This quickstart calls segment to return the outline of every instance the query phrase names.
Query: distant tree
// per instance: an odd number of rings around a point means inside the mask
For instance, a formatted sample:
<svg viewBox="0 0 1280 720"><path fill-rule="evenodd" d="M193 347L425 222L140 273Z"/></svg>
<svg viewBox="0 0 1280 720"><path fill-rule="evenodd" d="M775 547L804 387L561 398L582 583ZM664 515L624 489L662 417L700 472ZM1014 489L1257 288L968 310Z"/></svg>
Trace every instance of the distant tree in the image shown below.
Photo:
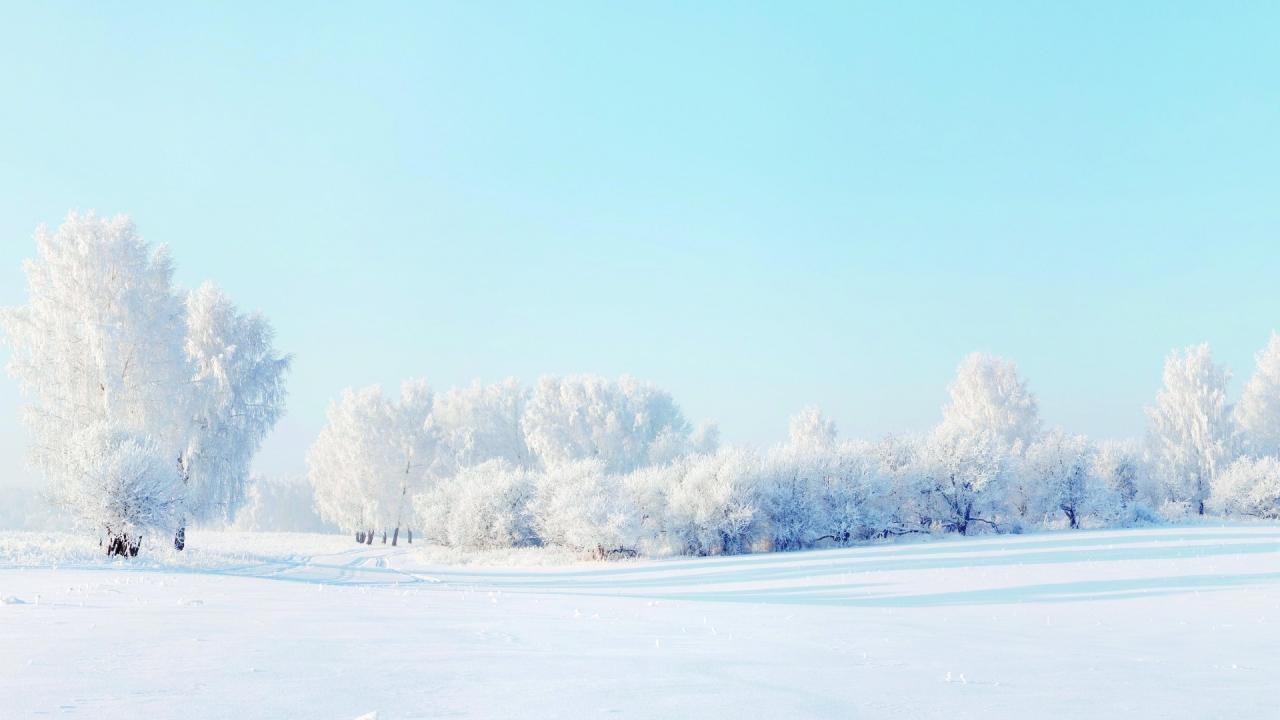
<svg viewBox="0 0 1280 720"><path fill-rule="evenodd" d="M245 503L237 512L231 527L237 530L254 531L303 532L331 532L338 528L321 519L315 509L315 498L314 489L304 476L293 476L278 478L256 476L251 478L247 486Z"/></svg>
<svg viewBox="0 0 1280 720"><path fill-rule="evenodd" d="M1201 344L1170 355L1164 365L1164 386L1158 394L1154 405L1147 410L1149 425L1148 437L1157 474L1167 501L1183 504L1202 515L1213 480L1229 459L1234 431L1230 406L1227 401L1226 390L1229 374L1225 369L1213 363L1209 345Z"/></svg>
<svg viewBox="0 0 1280 720"><path fill-rule="evenodd" d="M1003 506L1002 486L1008 470L1007 451L999 436L993 430L981 430L970 433L960 433L941 428L932 435L924 446L920 457L922 489L929 500L927 512L931 520L943 529L966 535L978 524L999 530L998 519Z"/></svg>
<svg viewBox="0 0 1280 720"><path fill-rule="evenodd" d="M1036 488L1037 504L1042 511L1048 514L1063 513L1072 529L1078 528L1082 517L1091 507L1097 496L1091 471L1093 448L1085 437L1066 433L1056 429L1044 434L1027 448L1021 469L1028 474L1032 486Z"/></svg>
<svg viewBox="0 0 1280 720"><path fill-rule="evenodd" d="M1040 434L1040 421L1036 399L1019 376L1015 364L997 357L980 353L975 353L966 357L958 367L956 377L950 388L950 402L944 409L944 417L940 430L945 433L975 436L985 432L993 434L995 440L1016 451L1033 441Z"/></svg>
<svg viewBox="0 0 1280 720"><path fill-rule="evenodd" d="M547 468L574 461L595 459L601 461L608 472L627 472L649 463L651 453L657 446L665 457L674 443L682 443L690 438L690 426L671 396L653 385L627 377L614 381L594 376L544 377L534 391L521 421L527 445Z"/></svg>
<svg viewBox="0 0 1280 720"><path fill-rule="evenodd" d="M1280 456L1280 335L1273 332L1267 346L1256 355L1256 371L1245 386L1239 402L1235 408L1235 417L1241 436L1241 442L1247 452L1256 456Z"/></svg>
<svg viewBox="0 0 1280 720"><path fill-rule="evenodd" d="M405 382L398 402L387 399L377 386L357 391L347 390L329 408L328 421L308 453L309 478L315 490L317 507L322 517L348 531L354 531L371 545L375 531L392 532L391 543L397 544L399 532L409 518L415 495L422 491L437 445L425 429L432 396L424 381Z"/></svg>
<svg viewBox="0 0 1280 720"><path fill-rule="evenodd" d="M817 406L808 406L792 417L789 424L788 444L791 448L818 451L830 450L835 446L838 433L836 424L825 416Z"/></svg>
<svg viewBox="0 0 1280 720"><path fill-rule="evenodd" d="M1149 469L1143 457L1140 444L1135 441L1106 441L1098 444L1097 451L1093 459L1092 475L1124 506L1142 502L1152 507L1156 500Z"/></svg>
<svg viewBox="0 0 1280 720"><path fill-rule="evenodd" d="M492 460L501 460L515 467L531 467L535 461L525 441L521 421L530 393L513 378L491 385L474 384L468 387L449 390L435 397L428 424L441 446L440 459L444 465L435 469L435 475L451 475L461 468L471 467Z"/></svg>

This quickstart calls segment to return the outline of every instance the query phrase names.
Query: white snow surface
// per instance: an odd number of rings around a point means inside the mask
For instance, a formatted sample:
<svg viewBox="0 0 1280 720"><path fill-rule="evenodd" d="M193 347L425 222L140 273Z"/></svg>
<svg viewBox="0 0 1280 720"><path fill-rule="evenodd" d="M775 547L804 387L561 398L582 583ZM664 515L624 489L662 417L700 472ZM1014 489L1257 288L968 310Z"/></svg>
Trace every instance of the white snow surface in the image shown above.
<svg viewBox="0 0 1280 720"><path fill-rule="evenodd" d="M91 539L0 532L0 718L333 718L865 718L1120 717L1271 718L1276 710L1270 699L1280 655L1280 525L1242 525L1066 532L882 545L839 550L645 561L584 562L563 553L518 550L473 557L425 547L358 546L343 536L191 532L187 553L143 548L144 558L108 562Z"/></svg>

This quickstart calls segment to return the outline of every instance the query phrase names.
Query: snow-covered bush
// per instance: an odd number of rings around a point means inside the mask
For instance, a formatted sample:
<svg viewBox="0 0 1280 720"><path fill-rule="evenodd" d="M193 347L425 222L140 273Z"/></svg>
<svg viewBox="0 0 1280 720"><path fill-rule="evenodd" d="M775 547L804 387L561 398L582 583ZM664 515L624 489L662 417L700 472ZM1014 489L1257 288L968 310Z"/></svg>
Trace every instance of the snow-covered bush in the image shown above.
<svg viewBox="0 0 1280 720"><path fill-rule="evenodd" d="M759 472L757 487L759 511L767 522L766 532L773 550L786 550L808 547L830 527L826 493L831 476L830 468L833 453L789 445L776 449L765 456Z"/></svg>
<svg viewBox="0 0 1280 720"><path fill-rule="evenodd" d="M529 471L500 460L492 460L462 471L441 485L443 492L438 496L424 495L421 502L430 503L430 507L419 506L419 515L430 519L432 512L444 512L440 527L425 528L433 537L442 537L446 544L457 547L486 549L529 545L537 541L530 505L532 501L536 479Z"/></svg>
<svg viewBox="0 0 1280 720"><path fill-rule="evenodd" d="M621 477L605 472L605 465L596 459L548 467L537 480L535 494L530 509L538 536L543 543L590 551L601 557L611 554L635 554L642 538L643 528L641 512L626 489Z"/></svg>
<svg viewBox="0 0 1280 720"><path fill-rule="evenodd" d="M760 510L759 491L761 461L756 454L742 448L728 448L709 455L695 457L678 466L681 470L668 494L667 526L674 539L690 554L727 554L744 552L751 548L764 518Z"/></svg>
<svg viewBox="0 0 1280 720"><path fill-rule="evenodd" d="M98 423L74 436L67 445L67 472L59 476L50 489L51 494L62 506L73 509L78 520L105 535L108 553L115 555L136 555L143 536L148 532L159 531L166 536L174 527L182 510L185 489L179 469L162 447L151 438L141 438Z"/></svg>
<svg viewBox="0 0 1280 720"><path fill-rule="evenodd" d="M1270 456L1258 458L1241 458L1230 465L1214 479L1210 504L1213 509L1222 513L1269 519L1280 519L1280 458Z"/></svg>

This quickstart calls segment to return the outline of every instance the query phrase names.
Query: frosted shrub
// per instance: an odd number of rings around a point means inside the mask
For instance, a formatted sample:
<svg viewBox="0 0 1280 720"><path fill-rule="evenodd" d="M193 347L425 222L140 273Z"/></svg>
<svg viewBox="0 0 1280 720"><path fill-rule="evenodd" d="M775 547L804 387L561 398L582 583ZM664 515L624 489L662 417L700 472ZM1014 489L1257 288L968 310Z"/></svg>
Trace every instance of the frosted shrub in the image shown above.
<svg viewBox="0 0 1280 720"><path fill-rule="evenodd" d="M669 493L668 521L669 530L689 554L741 553L750 548L763 518L759 508L758 488L760 475L760 459L753 453L743 449L732 448L691 459Z"/></svg>
<svg viewBox="0 0 1280 720"><path fill-rule="evenodd" d="M527 545L535 541L530 506L535 480L528 470L512 466L502 461L490 461L461 472L448 483L451 491L448 497L437 499L440 505L447 507L447 516L444 522L444 538L449 545L470 548L497 548Z"/></svg>
<svg viewBox="0 0 1280 720"><path fill-rule="evenodd" d="M758 482L759 507L763 517L767 519L767 532L772 550L786 550L807 547L828 528L828 508L824 497L829 477L830 453L808 448L785 446L767 455L760 470Z"/></svg>
<svg viewBox="0 0 1280 720"><path fill-rule="evenodd" d="M641 539L642 527L639 509L630 499L619 476L606 473L602 462L590 460L550 467L538 478L531 512L538 535L544 543L589 551L600 557L615 554L634 555Z"/></svg>
<svg viewBox="0 0 1280 720"><path fill-rule="evenodd" d="M98 424L72 437L67 450L69 472L52 485L51 494L64 507L73 508L77 518L105 535L110 555L136 555L142 538L147 532L160 531L166 534L174 527L182 508L185 489L179 470L159 444L148 438L141 438Z"/></svg>
<svg viewBox="0 0 1280 720"><path fill-rule="evenodd" d="M1280 519L1280 459L1273 457L1241 458L1227 467L1215 480L1212 487L1211 506L1216 510L1223 513L1270 519Z"/></svg>

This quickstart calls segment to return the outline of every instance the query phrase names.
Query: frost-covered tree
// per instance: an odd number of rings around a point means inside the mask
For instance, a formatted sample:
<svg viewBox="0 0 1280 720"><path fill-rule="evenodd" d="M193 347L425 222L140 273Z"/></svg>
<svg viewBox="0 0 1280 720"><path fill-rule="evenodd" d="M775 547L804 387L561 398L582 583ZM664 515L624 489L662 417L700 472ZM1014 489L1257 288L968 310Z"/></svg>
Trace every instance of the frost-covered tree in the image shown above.
<svg viewBox="0 0 1280 720"><path fill-rule="evenodd" d="M534 497L530 510L538 535L542 542L590 552L601 558L614 554L635 555L642 535L641 515L619 476L606 473L604 463L594 459L551 466L538 478Z"/></svg>
<svg viewBox="0 0 1280 720"><path fill-rule="evenodd" d="M456 476L442 481L415 499L424 533L429 539L455 547L481 549L515 547L532 544L537 540L529 507L532 500L536 476L528 470L501 460L491 460L462 470Z"/></svg>
<svg viewBox="0 0 1280 720"><path fill-rule="evenodd" d="M932 522L946 530L967 535L978 522L997 530L1004 498L1000 497L1008 467L1006 446L993 430L982 430L969 433L960 433L941 428L934 432L924 446L920 457L922 488L929 500L927 511Z"/></svg>
<svg viewBox="0 0 1280 720"><path fill-rule="evenodd" d="M1163 374L1164 386L1157 395L1155 404L1147 410L1149 425L1148 437L1158 479L1162 486L1166 501L1180 504L1202 515L1213 479L1229 459L1234 431L1230 406L1227 401L1226 388L1230 373L1213 362L1209 346L1201 343L1170 355L1166 361Z"/></svg>
<svg viewBox="0 0 1280 720"><path fill-rule="evenodd" d="M1128 506L1141 502L1151 507L1156 499L1149 471L1140 446L1136 441L1106 441L1098 444L1093 460L1092 474L1120 504Z"/></svg>
<svg viewBox="0 0 1280 720"><path fill-rule="evenodd" d="M1097 495L1094 491L1091 467L1093 449L1085 437L1066 433L1057 429L1044 434L1027 448L1021 470L1026 473L1036 492L1039 510L1047 514L1063 513L1072 529L1078 528L1083 515L1091 509Z"/></svg>
<svg viewBox="0 0 1280 720"><path fill-rule="evenodd" d="M690 441L691 428L671 396L653 385L625 376L616 381L593 376L543 377L534 391L522 418L522 426L528 446L546 467L580 460L599 459L609 472L626 472L649 463L653 448L660 448L664 457L671 454L670 447Z"/></svg>
<svg viewBox="0 0 1280 720"><path fill-rule="evenodd" d="M284 380L291 358L279 355L273 346L274 330L260 314L242 315L224 293L209 282L187 297L185 351L193 370L188 414L192 423L180 458L186 486L185 512L198 520L231 520L244 500L252 459L283 411ZM180 525L175 543L180 550L184 542L184 530Z"/></svg>
<svg viewBox="0 0 1280 720"><path fill-rule="evenodd" d="M436 397L428 423L441 446L441 459L445 466L438 469L437 474L451 474L459 468L466 468L492 460L500 460L517 467L530 467L533 459L521 428L521 421L530 393L513 378L491 385L474 384L468 387L452 389Z"/></svg>
<svg viewBox="0 0 1280 720"><path fill-rule="evenodd" d="M348 390L328 408L327 423L308 453L308 476L315 490L317 507L323 517L371 544L375 531L392 532L392 545L397 544L399 532L410 518L415 495L422 491L438 445L425 428L433 397L424 381L412 381L404 384L399 402L386 398L378 386L356 391Z"/></svg>
<svg viewBox="0 0 1280 720"><path fill-rule="evenodd" d="M29 304L0 313L11 351L10 371L20 382L29 401L24 418L31 437L31 460L53 486L77 482L74 459L88 452L109 455L118 444L96 448L72 447L72 442L128 437L164 456L184 480L173 530L180 529L182 516L229 515L242 498L249 460L279 414L283 396L281 376L288 364L272 350L270 329L261 318L243 318L221 297L202 291L189 307L172 285L173 266L164 247L153 251L126 217L108 219L72 213L55 233L41 228L36 235L37 257L26 262ZM69 511L104 530L107 523L89 519L85 508L67 504L89 501L87 494L55 494ZM106 483L103 491L124 490L120 483ZM101 498L92 507L110 506L111 498ZM90 426L101 430L89 436L83 433Z"/></svg>
<svg viewBox="0 0 1280 720"><path fill-rule="evenodd" d="M835 446L838 433L836 424L825 416L817 406L807 406L790 419L788 445L796 450L828 451Z"/></svg>
<svg viewBox="0 0 1280 720"><path fill-rule="evenodd" d="M1211 508L1223 513L1270 519L1280 519L1280 458L1270 456L1258 458L1242 458L1230 464L1213 479L1210 503Z"/></svg>
<svg viewBox="0 0 1280 720"><path fill-rule="evenodd" d="M758 531L762 518L759 508L758 489L760 474L760 459L752 452L739 448L727 448L710 455L692 457L681 463L673 485L668 494L667 522L669 530L682 546L684 552L695 554L733 554L748 550Z"/></svg>
<svg viewBox="0 0 1280 720"><path fill-rule="evenodd" d="M1016 364L988 354L974 353L965 358L958 367L956 377L949 389L950 402L944 409L944 418L940 430L946 433L974 436L986 432L992 433L999 442L1016 451L1033 441L1041 433L1037 401L1018 374Z"/></svg>
<svg viewBox="0 0 1280 720"><path fill-rule="evenodd" d="M1243 448L1252 455L1263 456L1280 456L1280 335L1273 332L1267 346L1255 356L1257 369L1244 388L1240 399L1235 408L1235 416Z"/></svg>
<svg viewBox="0 0 1280 720"><path fill-rule="evenodd" d="M757 482L758 503L761 513L767 520L767 531L771 547L776 550L787 550L807 547L824 534L830 524L827 517L826 494L829 480L833 480L832 467L834 459L830 450L824 451L805 446L796 447L785 445L771 451L764 459Z"/></svg>

